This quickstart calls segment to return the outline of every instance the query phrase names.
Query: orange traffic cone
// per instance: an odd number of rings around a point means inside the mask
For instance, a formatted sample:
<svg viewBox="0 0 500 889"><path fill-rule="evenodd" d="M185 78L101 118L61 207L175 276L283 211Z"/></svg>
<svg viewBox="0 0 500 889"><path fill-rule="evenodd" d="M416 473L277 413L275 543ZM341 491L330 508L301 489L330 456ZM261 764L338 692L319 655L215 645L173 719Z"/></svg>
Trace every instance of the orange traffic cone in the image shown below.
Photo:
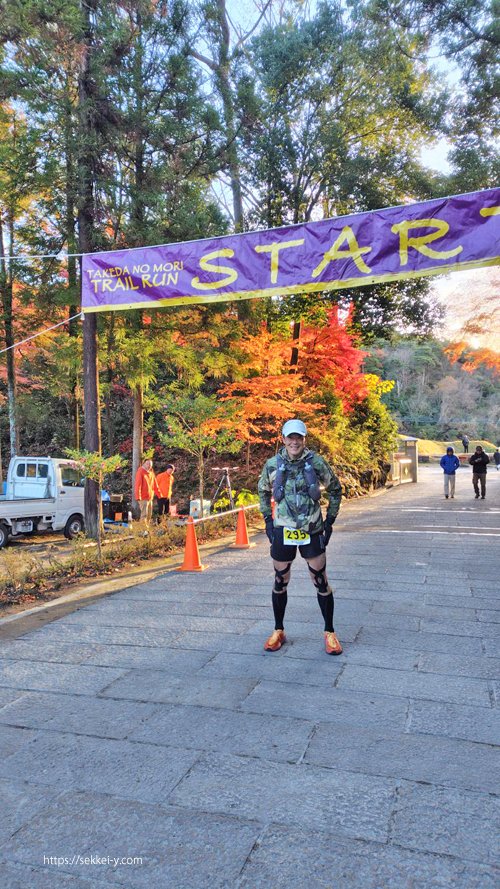
<svg viewBox="0 0 500 889"><path fill-rule="evenodd" d="M183 565L175 570L182 571L204 571L206 566L201 564L200 559L193 517L189 516L187 524L187 530Z"/></svg>
<svg viewBox="0 0 500 889"><path fill-rule="evenodd" d="M249 542L244 508L240 507L238 511L236 534L236 541L232 546L235 548L250 548L256 545Z"/></svg>

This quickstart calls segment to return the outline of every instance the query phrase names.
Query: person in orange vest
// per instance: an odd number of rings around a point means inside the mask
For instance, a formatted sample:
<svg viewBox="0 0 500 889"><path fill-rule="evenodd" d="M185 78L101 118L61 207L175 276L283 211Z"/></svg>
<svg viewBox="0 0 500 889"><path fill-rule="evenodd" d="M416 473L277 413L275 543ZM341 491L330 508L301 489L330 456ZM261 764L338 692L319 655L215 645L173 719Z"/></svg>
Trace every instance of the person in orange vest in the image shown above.
<svg viewBox="0 0 500 889"><path fill-rule="evenodd" d="M159 497L160 493L156 478L153 469L152 459L146 459L137 471L135 479L134 491L135 499L138 501L140 509L140 519L148 522L152 519L153 499L155 495Z"/></svg>
<svg viewBox="0 0 500 889"><path fill-rule="evenodd" d="M156 479L160 493L158 500L158 511L159 517L170 514L170 500L172 491L175 467L171 464L167 464L165 471L160 473L156 477Z"/></svg>

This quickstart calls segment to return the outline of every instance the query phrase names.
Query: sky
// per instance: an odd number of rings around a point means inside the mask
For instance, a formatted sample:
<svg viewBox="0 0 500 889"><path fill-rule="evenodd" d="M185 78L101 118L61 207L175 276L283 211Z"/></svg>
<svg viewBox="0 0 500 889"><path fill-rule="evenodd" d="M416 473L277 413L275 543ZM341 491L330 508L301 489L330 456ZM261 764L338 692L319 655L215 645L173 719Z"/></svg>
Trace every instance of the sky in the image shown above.
<svg viewBox="0 0 500 889"><path fill-rule="evenodd" d="M445 308L446 312L445 321L440 337L454 341L465 339L474 348L486 348L500 353L500 270L498 266L457 272L450 274L445 277L433 279L433 293ZM464 335L462 327L471 318L477 321L480 332Z"/></svg>

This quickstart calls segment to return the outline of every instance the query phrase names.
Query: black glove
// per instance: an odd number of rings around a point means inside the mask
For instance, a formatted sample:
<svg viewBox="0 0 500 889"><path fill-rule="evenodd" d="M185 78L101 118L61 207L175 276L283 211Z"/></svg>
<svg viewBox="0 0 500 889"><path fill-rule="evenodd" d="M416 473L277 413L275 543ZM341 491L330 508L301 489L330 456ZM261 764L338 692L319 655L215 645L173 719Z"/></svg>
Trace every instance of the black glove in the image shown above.
<svg viewBox="0 0 500 889"><path fill-rule="evenodd" d="M266 534L271 544L273 543L274 529L274 521L271 515L265 518L265 526Z"/></svg>
<svg viewBox="0 0 500 889"><path fill-rule="evenodd" d="M327 517L324 522L323 532L324 542L325 547L326 547L331 537L332 533L333 526L335 519L331 517Z"/></svg>

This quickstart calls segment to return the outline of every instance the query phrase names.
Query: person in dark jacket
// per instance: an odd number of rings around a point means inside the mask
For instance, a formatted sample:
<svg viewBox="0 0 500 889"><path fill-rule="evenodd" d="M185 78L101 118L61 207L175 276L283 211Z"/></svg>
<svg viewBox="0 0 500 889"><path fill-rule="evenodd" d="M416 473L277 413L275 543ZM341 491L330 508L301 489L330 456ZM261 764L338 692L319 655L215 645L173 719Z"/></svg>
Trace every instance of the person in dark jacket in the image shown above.
<svg viewBox="0 0 500 889"><path fill-rule="evenodd" d="M496 466L497 471L499 471L500 469L500 451L497 447L493 455L493 459Z"/></svg>
<svg viewBox="0 0 500 889"><path fill-rule="evenodd" d="M462 438L462 444L464 449L464 453L468 453L469 443L469 439L468 437L465 433Z"/></svg>
<svg viewBox="0 0 500 889"><path fill-rule="evenodd" d="M445 455L441 456L440 465L444 473L444 494L447 500L449 496L454 500L455 490L456 471L460 465L459 458L455 455L453 446L448 446Z"/></svg>
<svg viewBox="0 0 500 889"><path fill-rule="evenodd" d="M478 445L469 459L469 463L473 468L473 472L472 481L475 493L475 497L477 500L481 496L481 499L485 499L486 487L486 479L487 465L490 461L489 457L484 451L482 447ZM481 495L479 491L479 485L481 490Z"/></svg>

